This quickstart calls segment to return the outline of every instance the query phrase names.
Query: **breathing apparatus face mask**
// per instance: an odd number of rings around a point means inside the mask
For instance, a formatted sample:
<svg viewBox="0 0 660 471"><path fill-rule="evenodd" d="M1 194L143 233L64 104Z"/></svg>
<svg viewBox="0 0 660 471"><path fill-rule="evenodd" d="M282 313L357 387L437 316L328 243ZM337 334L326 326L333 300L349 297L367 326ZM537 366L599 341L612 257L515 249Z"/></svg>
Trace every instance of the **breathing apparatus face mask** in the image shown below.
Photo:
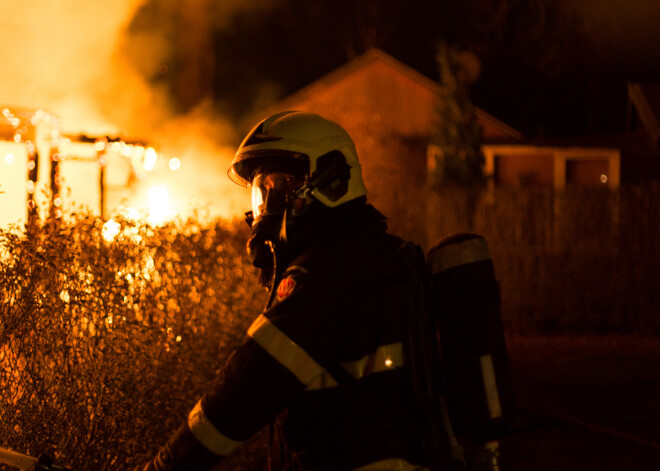
<svg viewBox="0 0 660 471"><path fill-rule="evenodd" d="M256 174L252 182L252 212L248 214L246 219L252 228L252 235L247 244L248 254L251 258L253 265L262 270L262 280L272 277L273 263L273 252L287 239L284 224L285 213L295 197L295 191L303 183L291 174L280 172L265 173Z"/></svg>
<svg viewBox="0 0 660 471"><path fill-rule="evenodd" d="M287 231L295 231L295 227L314 204L315 199L313 195L316 190L330 200L335 200L346 192L350 173L350 168L342 154L337 151L333 151L318 159L318 168L310 178L304 177L305 173L293 174L269 167L257 170L252 179L252 210L246 214L246 220L253 231L247 245L248 254L251 258L253 265L260 269L260 277L262 284L267 285L271 282L274 271L274 255L281 254L287 240Z"/></svg>

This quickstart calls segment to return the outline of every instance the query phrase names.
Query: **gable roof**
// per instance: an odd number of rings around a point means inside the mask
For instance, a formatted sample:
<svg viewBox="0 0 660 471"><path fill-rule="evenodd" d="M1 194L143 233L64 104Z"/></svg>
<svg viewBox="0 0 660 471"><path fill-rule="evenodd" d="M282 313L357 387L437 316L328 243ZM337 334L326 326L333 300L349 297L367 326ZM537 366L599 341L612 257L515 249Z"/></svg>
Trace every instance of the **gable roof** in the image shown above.
<svg viewBox="0 0 660 471"><path fill-rule="evenodd" d="M372 49L350 61L326 75L307 85L280 101L277 105L286 107L287 104L292 104L301 102L352 75L374 62L382 62L426 88L434 91L438 88L437 84L430 79L387 54L383 51L379 49Z"/></svg>
<svg viewBox="0 0 660 471"><path fill-rule="evenodd" d="M426 90L432 95L437 95L440 87L437 83L414 69L406 65L380 49L372 49L315 81L307 85L268 108L264 114L266 116L276 111L287 109L296 109L302 103L310 102L316 97L377 63L382 64L388 69L412 82L421 88ZM502 137L517 141L522 140L524 136L522 133L479 108L475 106L475 111L479 122L495 130Z"/></svg>
<svg viewBox="0 0 660 471"><path fill-rule="evenodd" d="M628 94L632 103L633 103L641 121L645 129L651 137L653 142L654 147L660 147L660 84L648 85L644 85L637 83L628 83Z"/></svg>

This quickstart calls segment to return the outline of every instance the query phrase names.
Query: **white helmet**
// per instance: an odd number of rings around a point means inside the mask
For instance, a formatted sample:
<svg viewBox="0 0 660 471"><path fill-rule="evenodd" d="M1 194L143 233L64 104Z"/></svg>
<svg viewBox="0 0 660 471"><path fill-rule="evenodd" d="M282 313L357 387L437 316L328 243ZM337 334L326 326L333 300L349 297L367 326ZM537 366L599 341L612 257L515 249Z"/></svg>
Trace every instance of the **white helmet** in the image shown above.
<svg viewBox="0 0 660 471"><path fill-rule="evenodd" d="M341 126L316 114L297 111L285 111L273 115L259 123L243 140L228 171L229 178L237 184L248 187L257 172L264 168L270 168L300 176L306 183L307 194L328 207L335 207L367 194L362 178L361 169L353 140ZM340 169L338 173L329 169Z"/></svg>

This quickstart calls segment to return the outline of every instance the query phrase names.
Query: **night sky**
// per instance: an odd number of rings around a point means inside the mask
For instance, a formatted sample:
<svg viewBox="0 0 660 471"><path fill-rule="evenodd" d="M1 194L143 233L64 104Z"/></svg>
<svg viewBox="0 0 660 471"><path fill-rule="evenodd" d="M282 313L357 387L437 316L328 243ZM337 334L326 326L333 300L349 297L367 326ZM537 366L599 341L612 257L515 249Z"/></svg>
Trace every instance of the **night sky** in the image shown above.
<svg viewBox="0 0 660 471"><path fill-rule="evenodd" d="M213 32L213 42L217 71L214 94L222 111L237 116L251 112L267 97L280 98L321 77L372 47L378 47L432 79L437 79L435 55L437 41L442 38L457 46L475 53L481 59L482 73L471 91L475 104L530 136L560 136L582 134L603 134L623 131L626 126L626 81L660 82L660 35L656 32L660 19L660 2L653 0L603 0L598 2L587 0L417 0L399 1L377 0L351 1L272 0L254 3L260 7L238 9Z"/></svg>

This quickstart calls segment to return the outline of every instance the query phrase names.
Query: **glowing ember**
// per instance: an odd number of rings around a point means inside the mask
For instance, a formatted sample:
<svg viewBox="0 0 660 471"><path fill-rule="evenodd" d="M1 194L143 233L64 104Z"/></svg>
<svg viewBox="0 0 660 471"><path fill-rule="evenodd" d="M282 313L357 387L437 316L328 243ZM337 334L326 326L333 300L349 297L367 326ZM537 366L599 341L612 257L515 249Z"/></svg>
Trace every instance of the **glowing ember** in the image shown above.
<svg viewBox="0 0 660 471"><path fill-rule="evenodd" d="M112 219L109 219L104 225L102 229L102 235L105 240L110 242L120 233L121 225Z"/></svg>
<svg viewBox="0 0 660 471"><path fill-rule="evenodd" d="M125 209L124 207L123 215L128 219L133 221L137 221L140 217L138 210L132 207L126 207Z"/></svg>
<svg viewBox="0 0 660 471"><path fill-rule="evenodd" d="M62 290L59 294L60 299L65 303L69 303L70 301L70 296L67 290Z"/></svg>

